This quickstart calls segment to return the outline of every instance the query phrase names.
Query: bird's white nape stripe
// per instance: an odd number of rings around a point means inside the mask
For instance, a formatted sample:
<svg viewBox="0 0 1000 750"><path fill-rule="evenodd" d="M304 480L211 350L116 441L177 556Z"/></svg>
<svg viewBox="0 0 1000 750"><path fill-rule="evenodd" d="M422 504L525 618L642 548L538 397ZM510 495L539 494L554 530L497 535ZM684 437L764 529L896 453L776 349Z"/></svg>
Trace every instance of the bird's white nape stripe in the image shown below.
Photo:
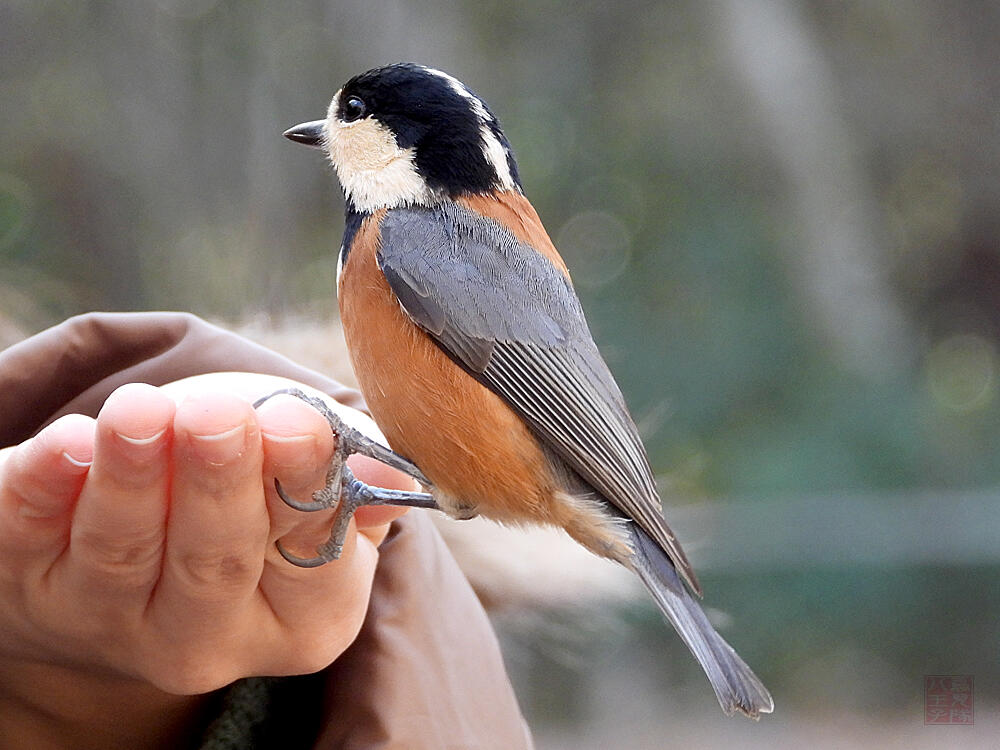
<svg viewBox="0 0 1000 750"><path fill-rule="evenodd" d="M453 91L468 101L474 113L480 122L480 136L483 152L487 160L493 168L500 183L499 187L505 190L515 190L516 186L510 170L507 149L500 143L491 126L496 122L494 118L485 107L481 99L469 90L462 82L450 75L437 69L427 68L427 71L442 78L449 84Z"/></svg>
<svg viewBox="0 0 1000 750"><path fill-rule="evenodd" d="M470 102L475 113L481 122L488 123L495 120L485 108L481 100L474 94L460 81L449 74L439 70L431 68L426 68L427 72L440 77L450 85L454 92L466 99Z"/></svg>
<svg viewBox="0 0 1000 750"><path fill-rule="evenodd" d="M515 190L516 186L511 173L509 165L507 149L503 146L487 124L483 124L480 129L480 134L482 141L483 150L488 162L493 166L500 182L500 187L506 190Z"/></svg>

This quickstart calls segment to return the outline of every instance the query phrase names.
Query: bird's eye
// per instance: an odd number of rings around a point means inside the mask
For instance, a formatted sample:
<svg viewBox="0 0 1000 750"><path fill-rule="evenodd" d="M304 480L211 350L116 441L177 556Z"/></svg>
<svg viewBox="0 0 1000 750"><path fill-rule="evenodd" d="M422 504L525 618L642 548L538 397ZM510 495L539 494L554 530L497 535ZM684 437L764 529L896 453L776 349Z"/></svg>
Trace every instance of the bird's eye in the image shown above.
<svg viewBox="0 0 1000 750"><path fill-rule="evenodd" d="M351 96L343 103L342 112L343 119L347 122L352 122L364 116L367 112L367 107L361 99L355 96Z"/></svg>

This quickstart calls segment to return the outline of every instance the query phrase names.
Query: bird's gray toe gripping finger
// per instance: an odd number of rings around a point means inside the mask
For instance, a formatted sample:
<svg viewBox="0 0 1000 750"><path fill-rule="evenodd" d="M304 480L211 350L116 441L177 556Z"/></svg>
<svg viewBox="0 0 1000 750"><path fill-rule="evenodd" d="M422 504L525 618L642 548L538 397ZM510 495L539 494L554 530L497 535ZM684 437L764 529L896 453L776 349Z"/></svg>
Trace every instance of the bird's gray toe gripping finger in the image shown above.
<svg viewBox="0 0 1000 750"><path fill-rule="evenodd" d="M275 489L282 501L296 510L309 512L337 507L329 539L317 548L317 557L303 558L289 553L278 541L276 545L280 553L288 562L301 567L317 567L340 557L351 519L358 508L367 505L392 505L438 509L438 505L431 494L373 487L355 478L345 463L347 457L354 453L365 455L411 476L425 486L430 486L429 481L413 463L345 424L321 399L310 396L296 388L279 390L254 402L255 409L278 394L290 395L306 402L322 414L327 421L337 441L335 452L326 476L325 487L313 493L311 502L302 502L290 497L275 477Z"/></svg>
<svg viewBox="0 0 1000 750"><path fill-rule="evenodd" d="M296 388L288 388L276 391L257 400L253 405L255 409L268 400L278 395L289 395L304 401L315 409L326 419L334 436L337 440L337 452L344 459L354 453L364 455L407 474L425 486L430 488L431 484L415 464L348 425L319 398L311 396Z"/></svg>
<svg viewBox="0 0 1000 750"><path fill-rule="evenodd" d="M371 486L355 478L349 467L342 465L340 472L340 484L339 501L328 541L316 548L317 556L310 558L302 558L289 553L281 544L279 540L276 544L280 553L288 562L301 567L316 567L339 558L342 552L351 519L358 508L368 505L392 505L436 509L438 505L431 494L388 489ZM291 502L283 494L277 482L276 487L285 502L293 507L306 506L304 510L314 510L313 505L330 506L322 502L302 504ZM318 494L326 492L328 488L324 488Z"/></svg>

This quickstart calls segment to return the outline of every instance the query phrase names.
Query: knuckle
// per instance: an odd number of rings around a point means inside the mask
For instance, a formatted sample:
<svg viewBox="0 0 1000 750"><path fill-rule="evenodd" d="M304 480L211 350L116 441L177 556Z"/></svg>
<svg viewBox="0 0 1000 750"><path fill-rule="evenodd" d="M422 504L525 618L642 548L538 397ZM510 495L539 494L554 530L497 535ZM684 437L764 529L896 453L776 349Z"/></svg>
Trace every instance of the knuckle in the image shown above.
<svg viewBox="0 0 1000 750"><path fill-rule="evenodd" d="M133 572L146 571L158 567L163 548L163 534L159 529L143 534L131 534L127 537L116 538L96 533L77 533L72 540L72 545L89 567L103 573L118 577Z"/></svg>
<svg viewBox="0 0 1000 750"><path fill-rule="evenodd" d="M215 553L207 552L188 552L177 557L171 572L192 592L216 592L224 595L235 589L241 589L249 582L255 582L259 577L263 554L259 565L256 557L248 550L240 552Z"/></svg>

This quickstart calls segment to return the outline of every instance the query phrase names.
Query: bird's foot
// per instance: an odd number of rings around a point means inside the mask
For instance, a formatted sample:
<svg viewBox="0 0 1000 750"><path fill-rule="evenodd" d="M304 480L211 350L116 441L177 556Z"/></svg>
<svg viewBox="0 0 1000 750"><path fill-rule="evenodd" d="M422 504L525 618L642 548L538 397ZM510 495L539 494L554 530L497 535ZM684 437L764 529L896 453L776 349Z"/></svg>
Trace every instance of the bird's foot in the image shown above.
<svg viewBox="0 0 1000 750"><path fill-rule="evenodd" d="M329 539L316 549L317 555L310 558L299 557L287 551L281 544L280 540L276 543L277 549L285 560L300 567L316 567L339 558L342 553L350 521L358 508L371 505L393 505L437 509L438 505L431 494L373 487L355 478L349 467L341 463L337 469L328 473L328 482L333 475L338 481L336 488L328 485L314 494L312 503L299 503L286 495L276 479L275 486L280 498L293 508L310 511L337 506Z"/></svg>
<svg viewBox="0 0 1000 750"><path fill-rule="evenodd" d="M325 487L313 493L311 501L302 502L291 498L275 478L275 489L280 498L291 507L304 513L337 507L329 539L317 548L317 557L301 558L288 552L277 542L277 549L286 560L301 567L315 567L339 558L342 552L350 521L358 508L366 505L392 505L438 509L439 507L431 494L373 487L357 479L346 465L346 458L355 453L367 456L409 475L425 486L430 486L430 482L413 463L348 425L320 399L309 395L298 389L291 388L278 391L260 399L254 404L255 408L276 395L286 394L303 400L317 410L327 421L337 443L334 455L327 473Z"/></svg>

